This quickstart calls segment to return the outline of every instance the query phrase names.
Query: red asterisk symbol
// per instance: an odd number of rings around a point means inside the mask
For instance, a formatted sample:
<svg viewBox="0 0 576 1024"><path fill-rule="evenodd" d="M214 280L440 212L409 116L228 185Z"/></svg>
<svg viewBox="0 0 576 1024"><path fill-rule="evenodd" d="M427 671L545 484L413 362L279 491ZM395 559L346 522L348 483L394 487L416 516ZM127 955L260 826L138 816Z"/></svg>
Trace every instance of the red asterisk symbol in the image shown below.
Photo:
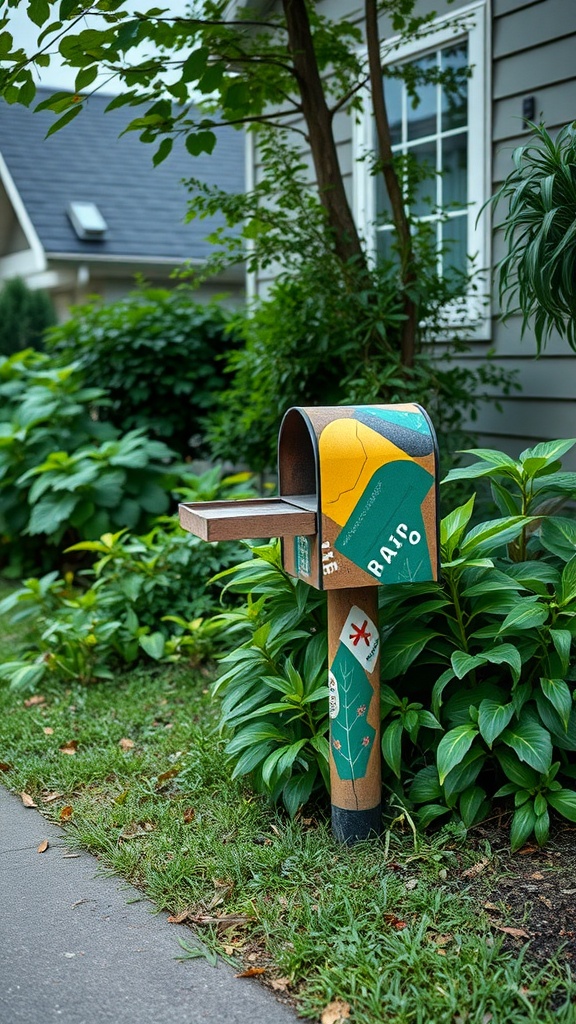
<svg viewBox="0 0 576 1024"><path fill-rule="evenodd" d="M353 623L351 624L352 628L356 633L350 634L349 637L353 642L356 647L361 639L365 640L367 646L370 646L371 633L367 632L366 628L368 624L368 620L364 620L363 625L359 627Z"/></svg>

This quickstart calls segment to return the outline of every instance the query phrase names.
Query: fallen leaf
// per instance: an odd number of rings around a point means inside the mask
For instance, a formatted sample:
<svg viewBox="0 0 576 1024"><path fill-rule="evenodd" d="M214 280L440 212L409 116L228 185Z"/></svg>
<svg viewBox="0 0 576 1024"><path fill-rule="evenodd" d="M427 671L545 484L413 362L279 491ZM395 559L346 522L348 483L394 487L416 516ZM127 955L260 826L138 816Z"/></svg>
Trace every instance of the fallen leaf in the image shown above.
<svg viewBox="0 0 576 1024"><path fill-rule="evenodd" d="M193 821L195 817L195 813L196 813L194 808L187 808L184 812L183 817L184 823L189 824Z"/></svg>
<svg viewBox="0 0 576 1024"><path fill-rule="evenodd" d="M524 856L539 852L539 847L535 845L527 845L522 848L516 852L518 856Z"/></svg>
<svg viewBox="0 0 576 1024"><path fill-rule="evenodd" d="M327 1005L322 1012L321 1017L321 1024L336 1024L349 1018L350 1014L350 1004L338 998Z"/></svg>
<svg viewBox="0 0 576 1024"><path fill-rule="evenodd" d="M544 879L544 874L541 872L536 871L538 872L531 873L529 877L536 880L540 880Z"/></svg>
<svg viewBox="0 0 576 1024"><path fill-rule="evenodd" d="M51 727L45 727L44 726L43 731L45 735L51 735L54 733L54 729Z"/></svg>
<svg viewBox="0 0 576 1024"><path fill-rule="evenodd" d="M178 914L169 916L167 920L169 924L170 923L180 924L186 921L190 914L190 910L186 909Z"/></svg>
<svg viewBox="0 0 576 1024"><path fill-rule="evenodd" d="M397 930L401 930L407 927L407 922L398 918L397 916L391 913L385 913L384 918L385 922Z"/></svg>
<svg viewBox="0 0 576 1024"><path fill-rule="evenodd" d="M37 853L44 853L49 847L49 841L45 838L40 844L37 849Z"/></svg>
<svg viewBox="0 0 576 1024"><path fill-rule="evenodd" d="M23 702L25 707L30 707L46 703L46 699L44 696L37 694L39 695L34 695L27 699Z"/></svg>
<svg viewBox="0 0 576 1024"><path fill-rule="evenodd" d="M156 789L160 788L168 781L176 776L180 773L180 768L174 767L159 775L157 779Z"/></svg>
<svg viewBox="0 0 576 1024"><path fill-rule="evenodd" d="M281 977L272 980L270 984L272 989L276 991L283 992L287 991L289 988L291 983L291 979L287 977Z"/></svg>
<svg viewBox="0 0 576 1024"><path fill-rule="evenodd" d="M69 805L65 805L61 810L59 816L61 821L67 821L72 817L73 813L73 807Z"/></svg>
<svg viewBox="0 0 576 1024"><path fill-rule="evenodd" d="M253 919L245 915L239 915L235 914L216 916L205 914L191 915L190 913L189 918L190 922L199 925L216 925L220 928L228 928L237 925L244 925ZM254 954L255 958L258 959L259 954Z"/></svg>
<svg viewBox="0 0 576 1024"><path fill-rule="evenodd" d="M29 808L33 808L37 807L37 806L33 799L29 794L23 792L19 795L21 795L22 802L24 806Z"/></svg>
<svg viewBox="0 0 576 1024"><path fill-rule="evenodd" d="M438 934L433 936L432 940L437 946L442 947L446 946L453 941L453 935L449 933L444 934Z"/></svg>
<svg viewBox="0 0 576 1024"><path fill-rule="evenodd" d="M11 771L13 767L11 764L4 762L0 762L0 771L6 772Z"/></svg>
<svg viewBox="0 0 576 1024"><path fill-rule="evenodd" d="M135 742L128 738L121 738L119 742L120 748L125 751L131 750L135 746Z"/></svg>
<svg viewBox="0 0 576 1024"><path fill-rule="evenodd" d="M66 853L62 855L62 859L76 859L80 857L80 853Z"/></svg>
<svg viewBox="0 0 576 1024"><path fill-rule="evenodd" d="M416 888L418 884L418 879L416 878L410 878L412 879L408 879L405 883L405 888L410 891Z"/></svg>
<svg viewBox="0 0 576 1024"><path fill-rule="evenodd" d="M266 968L262 967L252 967L236 975L237 978L241 978L250 977L261 975L266 972Z"/></svg>
<svg viewBox="0 0 576 1024"><path fill-rule="evenodd" d="M483 904L484 908L490 911L494 911L499 912L501 911L501 907L493 903L489 902Z"/></svg>
<svg viewBox="0 0 576 1024"><path fill-rule="evenodd" d="M462 873L461 877L469 879L475 877L481 873L489 863L488 858L484 858L479 861L464 871Z"/></svg>
<svg viewBox="0 0 576 1024"><path fill-rule="evenodd" d="M48 792L46 795L42 794L42 799L44 803L49 803L61 798L64 794L60 792L52 791L54 792Z"/></svg>
<svg viewBox="0 0 576 1024"><path fill-rule="evenodd" d="M501 931L514 937L519 937L530 938L529 933L524 930L525 929L498 925L493 923L491 926Z"/></svg>
<svg viewBox="0 0 576 1024"><path fill-rule="evenodd" d="M73 740L68 742L59 748L61 752L67 755L75 755L78 747L78 741Z"/></svg>

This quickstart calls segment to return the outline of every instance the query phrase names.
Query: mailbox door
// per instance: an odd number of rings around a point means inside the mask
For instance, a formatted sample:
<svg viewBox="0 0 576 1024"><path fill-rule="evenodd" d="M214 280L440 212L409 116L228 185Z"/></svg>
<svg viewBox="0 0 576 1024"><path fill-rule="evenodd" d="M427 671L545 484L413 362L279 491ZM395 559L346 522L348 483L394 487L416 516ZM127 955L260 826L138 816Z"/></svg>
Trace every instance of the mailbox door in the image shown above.
<svg viewBox="0 0 576 1024"><path fill-rule="evenodd" d="M438 579L437 492L437 447L433 428L425 411L416 404L295 409L309 425L309 433L317 440L312 452L304 446L303 451L308 461L313 457L317 460L316 477L319 528L316 538L296 538L289 551L285 544L285 565L287 570L320 588L330 589ZM282 431L279 458L282 482Z"/></svg>

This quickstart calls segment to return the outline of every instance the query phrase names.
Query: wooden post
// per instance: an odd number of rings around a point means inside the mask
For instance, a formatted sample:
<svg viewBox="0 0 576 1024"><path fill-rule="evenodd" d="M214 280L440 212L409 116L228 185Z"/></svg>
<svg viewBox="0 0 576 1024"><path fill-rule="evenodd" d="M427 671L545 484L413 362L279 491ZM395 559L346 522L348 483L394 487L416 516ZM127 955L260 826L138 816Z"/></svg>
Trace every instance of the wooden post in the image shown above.
<svg viewBox="0 0 576 1024"><path fill-rule="evenodd" d="M378 623L378 590L374 587L359 587L328 591L328 636L331 792L333 834L337 840L349 844L381 833L381 784L379 642Z"/></svg>

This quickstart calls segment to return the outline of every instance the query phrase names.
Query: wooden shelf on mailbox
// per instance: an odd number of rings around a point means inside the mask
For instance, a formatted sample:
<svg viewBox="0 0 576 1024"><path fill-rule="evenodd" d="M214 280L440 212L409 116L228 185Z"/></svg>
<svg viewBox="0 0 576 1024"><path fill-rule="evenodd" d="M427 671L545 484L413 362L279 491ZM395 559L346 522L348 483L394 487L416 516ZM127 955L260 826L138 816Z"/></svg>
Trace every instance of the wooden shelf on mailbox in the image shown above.
<svg viewBox="0 0 576 1024"><path fill-rule="evenodd" d="M281 497L271 499L250 499L234 501L221 501L179 504L179 515L181 527L206 541L234 540L256 538L314 535L317 531L317 519L315 511L296 506Z"/></svg>

